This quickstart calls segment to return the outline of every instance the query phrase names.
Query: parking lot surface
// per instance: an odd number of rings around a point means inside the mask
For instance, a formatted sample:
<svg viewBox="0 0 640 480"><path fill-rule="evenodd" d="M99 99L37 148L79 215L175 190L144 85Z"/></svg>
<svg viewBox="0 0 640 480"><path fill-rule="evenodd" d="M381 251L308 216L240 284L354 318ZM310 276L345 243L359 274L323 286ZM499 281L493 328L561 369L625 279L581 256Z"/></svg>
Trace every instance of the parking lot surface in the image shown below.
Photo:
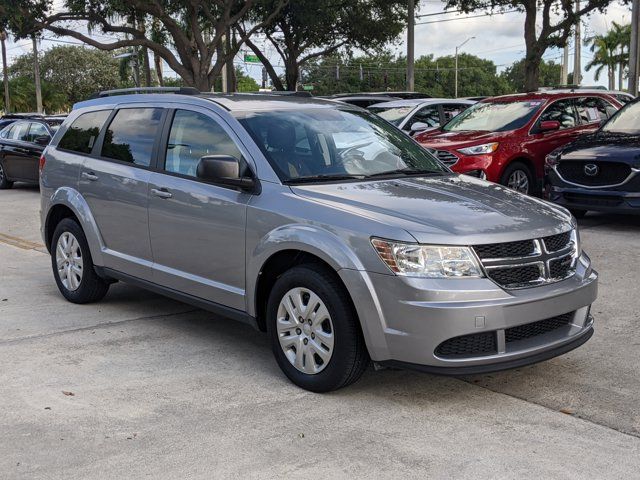
<svg viewBox="0 0 640 480"><path fill-rule="evenodd" d="M39 233L39 190L18 185L12 190L0 192L0 474L0 479L187 478L507 478L637 478L640 470L640 296L640 217L590 215L580 222L583 244L600 274L600 295L592 310L596 320L596 334L586 345L564 356L537 365L501 373L457 379L404 371L370 369L359 383L334 393L317 395L291 385L276 366L264 335L246 326L124 284L114 285L103 302L84 306L67 303L58 292Z"/></svg>

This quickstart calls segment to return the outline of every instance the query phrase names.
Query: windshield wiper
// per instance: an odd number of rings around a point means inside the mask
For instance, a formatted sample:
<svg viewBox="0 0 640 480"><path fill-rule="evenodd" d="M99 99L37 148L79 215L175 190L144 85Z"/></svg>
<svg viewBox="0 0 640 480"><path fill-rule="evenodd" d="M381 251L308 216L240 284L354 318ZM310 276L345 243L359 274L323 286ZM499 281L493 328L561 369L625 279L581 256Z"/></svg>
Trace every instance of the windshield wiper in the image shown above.
<svg viewBox="0 0 640 480"><path fill-rule="evenodd" d="M288 184L311 183L319 181L347 180L353 179L360 180L367 177L364 175L334 174L333 174L320 174L316 175L304 176L301 177L289 179L282 183Z"/></svg>
<svg viewBox="0 0 640 480"><path fill-rule="evenodd" d="M447 173L447 172L436 170L432 170L422 169L424 170L408 168L404 168L402 169L398 169L380 172L372 174L366 176L367 178L380 177L385 176L403 174L401 175L411 176L415 175L420 176L426 176L441 175Z"/></svg>

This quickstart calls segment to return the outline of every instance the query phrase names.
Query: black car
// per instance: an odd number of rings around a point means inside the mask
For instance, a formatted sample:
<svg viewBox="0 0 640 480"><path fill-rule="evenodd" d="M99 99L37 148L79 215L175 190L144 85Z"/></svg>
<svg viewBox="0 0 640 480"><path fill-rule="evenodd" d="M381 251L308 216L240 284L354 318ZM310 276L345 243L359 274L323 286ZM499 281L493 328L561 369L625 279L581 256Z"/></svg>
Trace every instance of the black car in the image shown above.
<svg viewBox="0 0 640 480"><path fill-rule="evenodd" d="M63 120L61 117L35 117L16 119L0 131L0 189L11 188L15 181L37 184L39 180L39 159L44 149Z"/></svg>
<svg viewBox="0 0 640 480"><path fill-rule="evenodd" d="M596 133L585 136L553 152L547 157L545 166L547 186L546 191L549 199L568 208L577 216L583 216L588 210L597 211L640 214L640 100L634 100L611 117Z"/></svg>

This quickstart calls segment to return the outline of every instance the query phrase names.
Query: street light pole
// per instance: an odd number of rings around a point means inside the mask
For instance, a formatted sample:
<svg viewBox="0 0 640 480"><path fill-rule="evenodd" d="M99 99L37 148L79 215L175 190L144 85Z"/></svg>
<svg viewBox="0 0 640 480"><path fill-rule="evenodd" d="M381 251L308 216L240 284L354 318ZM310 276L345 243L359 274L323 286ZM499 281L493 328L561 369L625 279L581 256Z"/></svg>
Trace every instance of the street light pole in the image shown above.
<svg viewBox="0 0 640 480"><path fill-rule="evenodd" d="M414 38L415 16L415 0L409 0L408 7L408 18L407 41L407 91L413 92L415 88L415 57L414 52L415 42Z"/></svg>
<svg viewBox="0 0 640 480"><path fill-rule="evenodd" d="M7 65L6 48L5 42L7 38L7 35L5 31L0 31L0 38L2 58L3 75L4 97L5 105L4 112L9 114L10 108L10 101L8 79Z"/></svg>
<svg viewBox="0 0 640 480"><path fill-rule="evenodd" d="M455 67L454 94L454 98L458 98L458 53L459 49L472 39L475 39L475 36L474 36L467 38L463 43L455 47Z"/></svg>
<svg viewBox="0 0 640 480"><path fill-rule="evenodd" d="M629 93L635 96L638 96L638 84L640 73L640 30L640 0L633 0L631 24L631 40L629 48L629 65L628 88Z"/></svg>

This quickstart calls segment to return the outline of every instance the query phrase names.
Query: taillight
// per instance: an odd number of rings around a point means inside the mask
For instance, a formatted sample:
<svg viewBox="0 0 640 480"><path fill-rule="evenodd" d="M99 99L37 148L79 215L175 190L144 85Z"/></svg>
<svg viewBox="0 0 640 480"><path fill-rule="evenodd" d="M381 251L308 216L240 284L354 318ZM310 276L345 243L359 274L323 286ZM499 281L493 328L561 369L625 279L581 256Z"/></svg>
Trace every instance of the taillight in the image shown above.
<svg viewBox="0 0 640 480"><path fill-rule="evenodd" d="M43 153L40 158L39 161L39 171L41 174L43 170L46 162L46 159L44 153Z"/></svg>

